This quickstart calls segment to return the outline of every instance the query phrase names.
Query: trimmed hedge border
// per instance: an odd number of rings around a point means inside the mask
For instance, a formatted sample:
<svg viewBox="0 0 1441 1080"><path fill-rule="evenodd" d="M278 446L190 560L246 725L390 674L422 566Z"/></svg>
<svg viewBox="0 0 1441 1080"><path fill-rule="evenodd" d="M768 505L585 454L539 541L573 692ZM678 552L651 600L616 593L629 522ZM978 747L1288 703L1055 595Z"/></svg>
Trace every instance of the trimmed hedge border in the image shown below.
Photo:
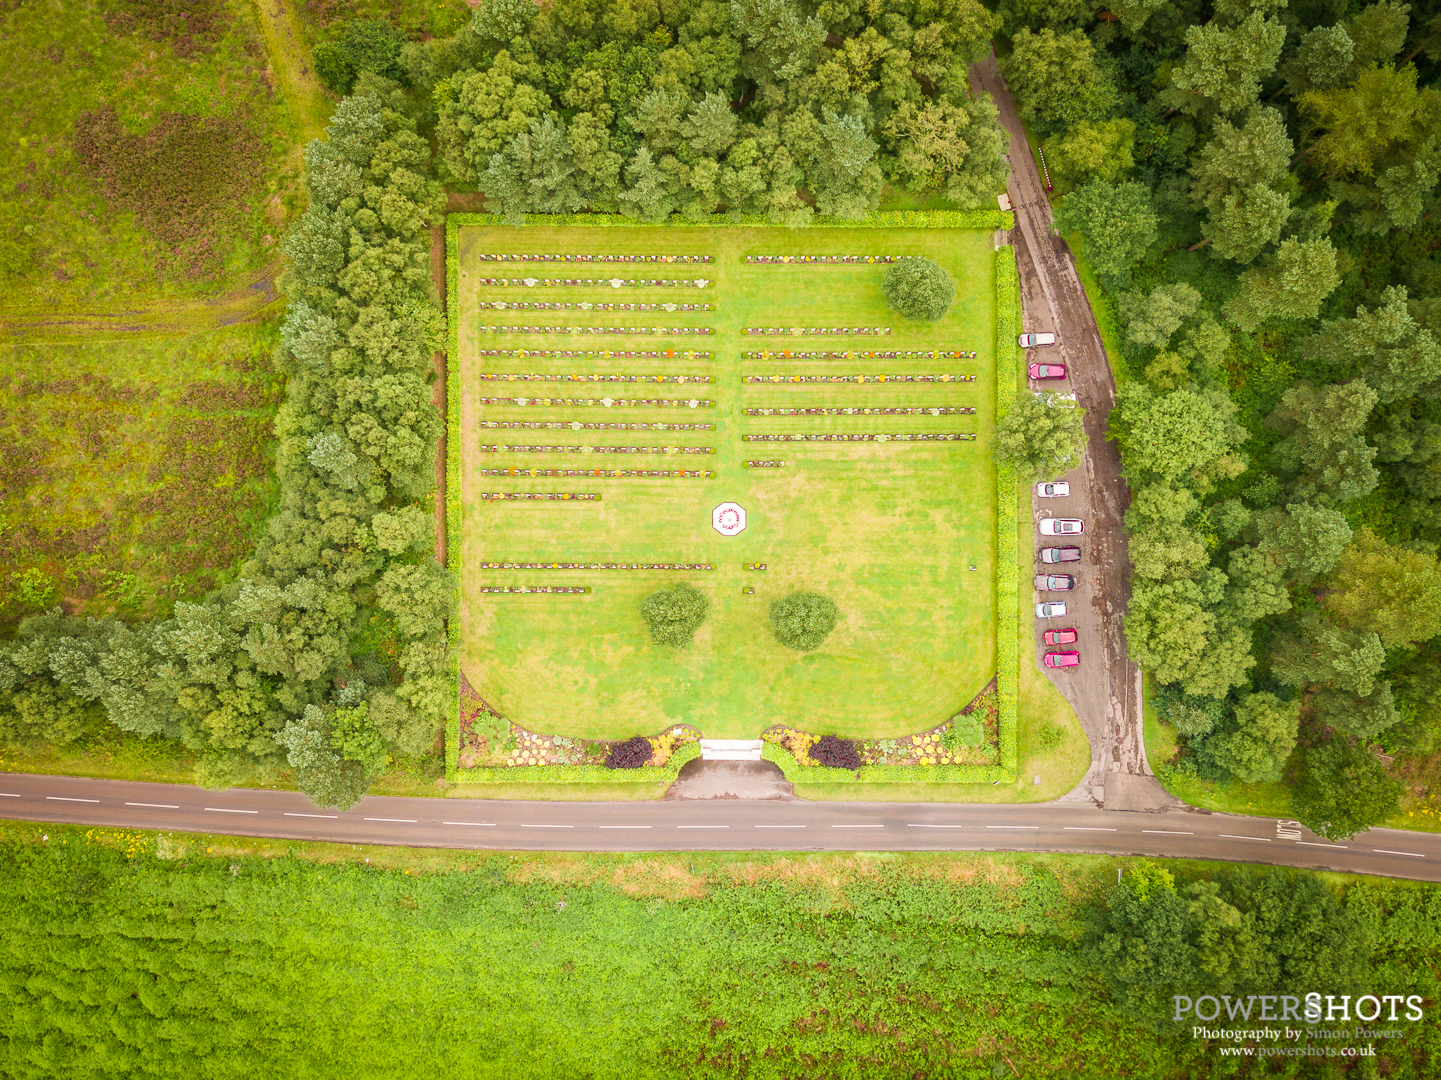
<svg viewBox="0 0 1441 1080"><path fill-rule="evenodd" d="M456 770L447 778L459 783L482 784L528 782L562 784L635 783L673 782L682 766L700 755L702 749L697 741L677 747L664 767L645 766L638 768L612 769L599 765L537 765L488 767ZM457 761L459 749L459 717L454 722Z"/></svg>
<svg viewBox="0 0 1441 1080"><path fill-rule="evenodd" d="M996 474L997 496L997 663L998 731L1001 759L997 769L1006 782L1014 781L1018 767L1018 690L1020 655L1018 606L1020 602L1017 533L1018 480L1011 465L998 463ZM1021 327L1019 285L1014 246L1004 245L996 250L996 422L1009 413L1019 382L1016 337Z"/></svg>
<svg viewBox="0 0 1441 1080"><path fill-rule="evenodd" d="M765 742L761 757L777 765L791 782L954 783L1014 782L1018 765L1017 726L1019 661L1019 572L1017 568L1016 511L1019 493L1013 469L997 466L997 656L999 765L864 766L858 771L802 767L786 749ZM458 230L463 226L498 226L506 223L497 215L465 213L446 216L448 356L447 369L447 483L446 500L447 566L458 575L461 530L458 354L459 322L455 316L459 274ZM566 784L673 781L681 766L701 753L698 742L679 748L665 768L610 770L600 766L517 766L461 770L458 766L460 737L458 664L456 660L456 711L447 725L446 779L466 783L540 782ZM1018 383L1018 363L1013 343L1020 330L1019 285L1014 247L1004 245L996 249L996 420L1007 414ZM979 211L896 211L873 213L865 222L844 222L815 218L811 226L850 228L939 228L1013 230L1016 222L1012 212ZM621 215L526 215L526 225L640 227L641 223ZM760 217L732 218L718 214L706 223L669 219L662 227L778 227ZM458 645L458 617L450 624L450 644Z"/></svg>

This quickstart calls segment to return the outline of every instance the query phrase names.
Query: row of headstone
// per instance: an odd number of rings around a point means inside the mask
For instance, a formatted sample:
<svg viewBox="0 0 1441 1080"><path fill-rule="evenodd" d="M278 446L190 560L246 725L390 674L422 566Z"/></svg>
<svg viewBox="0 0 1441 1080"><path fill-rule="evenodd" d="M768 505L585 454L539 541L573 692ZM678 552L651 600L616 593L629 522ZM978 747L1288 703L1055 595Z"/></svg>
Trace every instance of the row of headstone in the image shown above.
<svg viewBox="0 0 1441 1080"><path fill-rule="evenodd" d="M708 470L643 470L595 469L525 468L478 469L478 474L482 476L545 477L651 478L714 478L715 472Z"/></svg>
<svg viewBox="0 0 1441 1080"><path fill-rule="evenodd" d="M532 310L565 311L576 310L587 311L646 311L687 312L712 310L711 304L672 303L595 303L587 301L579 302L516 302L494 301L477 303L477 308L484 310Z"/></svg>
<svg viewBox="0 0 1441 1080"><path fill-rule="evenodd" d="M940 383L971 382L975 380L975 375L948 374L805 375L773 374L769 375L745 375L742 380L746 383L882 383L891 382L914 383Z"/></svg>
<svg viewBox="0 0 1441 1080"><path fill-rule="evenodd" d="M748 408L744 410L746 415L759 416L833 415L930 415L934 416L964 414L971 414L976 411L973 407L807 407L803 408Z"/></svg>
<svg viewBox="0 0 1441 1080"><path fill-rule="evenodd" d="M544 279L532 277L519 278L480 278L477 283L484 286L563 287L608 287L612 288L633 287L672 287L705 289L711 283L710 279L624 279L616 277L605 279Z"/></svg>
<svg viewBox="0 0 1441 1080"><path fill-rule="evenodd" d="M578 326L555 326L483 325L478 328L482 333L503 334L619 335L658 335L662 336L691 335L708 335L714 332L711 327L694 327Z"/></svg>
<svg viewBox="0 0 1441 1080"><path fill-rule="evenodd" d="M714 430L715 425L707 423L644 423L560 421L506 421L480 420L477 425L483 429L574 430L692 431L707 431Z"/></svg>
<svg viewBox="0 0 1441 1080"><path fill-rule="evenodd" d="M785 466L785 462L781 460L748 460L743 463L745 468L780 468Z"/></svg>
<svg viewBox="0 0 1441 1080"><path fill-rule="evenodd" d="M546 406L571 406L632 407L655 407L686 408L713 407L714 401L707 399L636 399L590 398L540 398L518 397L480 397L478 403L487 405Z"/></svg>
<svg viewBox="0 0 1441 1080"><path fill-rule="evenodd" d="M590 587L576 586L481 586L479 592L483 594L583 594L591 592Z"/></svg>
<svg viewBox="0 0 1441 1080"><path fill-rule="evenodd" d="M685 263L704 264L713 262L711 255L657 255L651 254L629 255L604 254L600 255L556 254L530 254L508 253L504 254L479 254L478 260L484 262L566 262L589 263Z"/></svg>
<svg viewBox="0 0 1441 1080"><path fill-rule="evenodd" d="M493 492L480 494L481 501L529 501L533 500L548 501L601 501L601 495L594 493L519 492Z"/></svg>
<svg viewBox="0 0 1441 1080"><path fill-rule="evenodd" d="M666 447L660 446L596 446L481 444L478 449L482 452L565 453L638 454L679 454L702 455L714 454L714 448L697 446Z"/></svg>
<svg viewBox="0 0 1441 1080"><path fill-rule="evenodd" d="M714 570L714 565L705 563L692 564L670 563L612 563L590 562L586 563L566 562L480 562L477 567L485 569L526 570L688 570Z"/></svg>
<svg viewBox="0 0 1441 1080"><path fill-rule="evenodd" d="M527 382L571 382L584 383L588 382L629 383L712 383L715 379L709 375L656 375L598 374L492 373L478 373L478 381Z"/></svg>
<svg viewBox="0 0 1441 1080"><path fill-rule="evenodd" d="M742 332L747 335L816 336L837 335L862 335L875 336L888 335L892 332L890 327L746 327Z"/></svg>
<svg viewBox="0 0 1441 1080"><path fill-rule="evenodd" d="M750 255L745 258L745 263L752 264L781 265L786 264L863 264L892 263L905 256L886 255L882 256L834 255Z"/></svg>
<svg viewBox="0 0 1441 1080"><path fill-rule="evenodd" d="M976 435L963 433L888 433L866 434L826 433L798 433L794 434L748 434L741 436L744 442L877 442L902 441L952 441L973 440Z"/></svg>
<svg viewBox="0 0 1441 1080"><path fill-rule="evenodd" d="M712 354L706 350L686 350L678 352L672 349L641 351L522 349L481 349L475 351L478 356L525 358L529 357L602 358L638 359L679 358L688 360L697 359L709 359Z"/></svg>
<svg viewBox="0 0 1441 1080"><path fill-rule="evenodd" d="M743 359L795 358L802 359L834 359L927 358L931 359L948 358L974 358L978 355L975 351L939 350L890 350L886 351L864 350L829 351L769 350L747 350L740 353Z"/></svg>

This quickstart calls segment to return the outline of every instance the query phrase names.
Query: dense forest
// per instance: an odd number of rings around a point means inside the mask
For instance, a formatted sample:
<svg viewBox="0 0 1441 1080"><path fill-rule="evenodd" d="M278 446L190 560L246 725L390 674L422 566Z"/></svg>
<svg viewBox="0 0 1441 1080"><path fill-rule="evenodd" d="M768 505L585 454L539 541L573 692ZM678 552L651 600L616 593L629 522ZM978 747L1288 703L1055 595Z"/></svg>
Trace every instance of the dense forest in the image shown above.
<svg viewBox="0 0 1441 1080"><path fill-rule="evenodd" d="M1324 835L1344 837L1395 812L1402 787L1388 771L1431 784L1441 728L1441 563L1430 523L1441 504L1441 224L1436 217L1441 159L1441 15L1417 16L1407 4L1261 1L1204 5L1141 1L1098 12L1081 4L1003 7L1013 50L1000 63L1062 192L1056 225L1079 240L1121 334L1118 408L1110 421L1134 495L1127 517L1134 589L1124 626L1131 656L1161 688L1157 710L1184 738L1178 769L1208 778L1292 781L1296 816Z"/></svg>

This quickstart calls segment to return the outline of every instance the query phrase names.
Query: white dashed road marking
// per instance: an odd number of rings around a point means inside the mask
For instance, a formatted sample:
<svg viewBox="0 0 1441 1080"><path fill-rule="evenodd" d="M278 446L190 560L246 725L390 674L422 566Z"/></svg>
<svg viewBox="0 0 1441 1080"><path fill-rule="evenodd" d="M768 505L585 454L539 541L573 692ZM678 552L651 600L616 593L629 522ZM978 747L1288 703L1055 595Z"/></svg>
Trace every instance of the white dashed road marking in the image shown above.
<svg viewBox="0 0 1441 1080"><path fill-rule="evenodd" d="M1195 835L1194 832L1189 832L1165 830L1142 830L1143 833L1150 834L1179 835Z"/></svg>
<svg viewBox="0 0 1441 1080"><path fill-rule="evenodd" d="M50 801L67 801L89 803L100 803L98 799L64 797L48 796L45 798Z"/></svg>
<svg viewBox="0 0 1441 1080"><path fill-rule="evenodd" d="M649 825L600 825L599 829L617 829L621 830L634 829L638 829L645 830L653 827Z"/></svg>
<svg viewBox="0 0 1441 1080"><path fill-rule="evenodd" d="M530 824L523 824L519 827L528 828L536 828L559 829L573 828L573 825Z"/></svg>
<svg viewBox="0 0 1441 1080"><path fill-rule="evenodd" d="M859 829L884 828L884 824L834 824L830 827L838 829L845 829L854 828Z"/></svg>
<svg viewBox="0 0 1441 1080"><path fill-rule="evenodd" d="M1229 834L1217 834L1223 838L1249 840L1264 842L1272 842L1271 838L1256 837L1250 836L1244 836Z"/></svg>
<svg viewBox="0 0 1441 1080"><path fill-rule="evenodd" d="M730 825L677 825L677 829L728 829Z"/></svg>
<svg viewBox="0 0 1441 1080"><path fill-rule="evenodd" d="M944 824L908 823L907 827L931 828L950 829L959 829L964 828L967 826L951 824Z"/></svg>
<svg viewBox="0 0 1441 1080"><path fill-rule="evenodd" d="M1423 854L1380 849L1372 849L1374 852L1412 857L1421 858L1427 857Z"/></svg>
<svg viewBox="0 0 1441 1080"><path fill-rule="evenodd" d="M1117 828L1091 827L1064 827L1064 831L1117 831Z"/></svg>
<svg viewBox="0 0 1441 1080"><path fill-rule="evenodd" d="M1303 840L1299 840L1295 843L1311 846L1317 846L1325 848L1332 848L1342 850L1348 850L1348 846L1335 844L1314 842L1308 842Z"/></svg>
<svg viewBox="0 0 1441 1080"><path fill-rule="evenodd" d="M442 824L449 825L467 826L488 827L497 827L495 823L470 822L456 821L443 821Z"/></svg>
<svg viewBox="0 0 1441 1080"><path fill-rule="evenodd" d="M758 824L753 827L760 829L803 829L807 827L802 824L793 825L783 824L778 825L766 824Z"/></svg>
<svg viewBox="0 0 1441 1080"><path fill-rule="evenodd" d="M338 815L304 813L296 812L285 812L283 816L290 816L311 818L332 819L338 819Z"/></svg>
<svg viewBox="0 0 1441 1080"><path fill-rule="evenodd" d="M1039 829L1039 826L1027 825L987 825L986 829Z"/></svg>
<svg viewBox="0 0 1441 1080"><path fill-rule="evenodd" d="M178 809L179 805L165 804L155 804L139 802L125 802L126 806L153 808Z"/></svg>
<svg viewBox="0 0 1441 1080"><path fill-rule="evenodd" d="M258 814L258 811L254 810L239 809L217 808L205 807L205 811L231 813Z"/></svg>
<svg viewBox="0 0 1441 1080"><path fill-rule="evenodd" d="M376 822L399 823L417 823L415 819L400 819L378 818L366 817L362 820Z"/></svg>

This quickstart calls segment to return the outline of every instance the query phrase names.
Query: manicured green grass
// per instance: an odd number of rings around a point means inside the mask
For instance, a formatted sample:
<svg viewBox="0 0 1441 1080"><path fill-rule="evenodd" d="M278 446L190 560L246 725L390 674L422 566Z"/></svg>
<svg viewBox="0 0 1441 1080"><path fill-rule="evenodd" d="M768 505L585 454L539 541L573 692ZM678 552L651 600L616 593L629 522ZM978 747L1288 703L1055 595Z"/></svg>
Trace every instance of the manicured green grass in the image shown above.
<svg viewBox="0 0 1441 1080"><path fill-rule="evenodd" d="M768 229L464 228L460 230L459 330L462 396L461 668L490 705L528 729L587 737L617 737L690 721L713 737L753 737L770 723L783 722L821 733L892 735L922 730L955 714L994 673L994 475L989 450L994 404L993 260L989 234L976 231L827 229L801 234ZM647 276L706 277L716 284L704 290L479 287L477 278L531 273L474 258L482 252L710 253L714 263L650 271ZM905 326L885 308L879 266L745 266L747 253L925 254L948 266L958 287L950 314L933 327ZM711 600L710 617L686 651L653 647L635 607L649 592L682 579L701 587ZM796 589L820 591L838 602L841 621L820 650L803 656L776 645L766 624L770 602ZM481 369L505 372L711 374L712 385L590 386L477 382ZM526 395L713 398L715 409L481 407L478 397ZM741 432L916 432L976 432L974 443L743 444ZM717 328L709 337L481 335L479 325L697 325ZM717 310L695 313L477 311L477 300L710 303ZM741 374L948 373L977 374L975 383L742 385ZM506 467L712 469L716 479L481 478L478 469ZM974 416L745 417L744 407L973 405ZM741 360L741 350L768 348L818 350L974 349L978 359ZM478 358L477 348L712 349L712 359ZM481 454L481 443L712 446L712 455ZM480 561L711 562L714 571L481 571ZM479 421L712 422L715 431L667 432L480 429ZM742 338L743 326L893 326L888 337ZM597 503L481 503L484 491L599 491ZM479 585L579 584L595 590L584 596L497 596L478 593ZM728 539L711 529L712 507L735 500L749 511L746 531ZM783 469L744 469L746 459L785 459ZM565 276L611 276L600 266Z"/></svg>
<svg viewBox="0 0 1441 1080"><path fill-rule="evenodd" d="M859 784L855 783L797 784L794 791L805 798L847 801L1009 803L1047 801L1070 791L1084 776L1090 760L1090 745L1071 706L1033 660L1034 629L1029 592L1022 590L1015 598L1019 608L1018 631L1020 653L1018 714L1019 732L1019 759L1017 780L1009 784ZM1029 486L1019 492L1017 522L1018 539L1017 554L1023 581L1033 568ZM1060 729L1061 741L1048 749L1042 734L1049 728Z"/></svg>
<svg viewBox="0 0 1441 1080"><path fill-rule="evenodd" d="M67 343L0 347L0 593L0 627L61 601L73 612L90 615L119 614L134 618L165 614L176 599L202 595L253 549L252 537L274 499L269 450L280 385L270 366L274 326L244 325L181 338L113 334ZM18 579L27 573L38 587L27 604Z"/></svg>

